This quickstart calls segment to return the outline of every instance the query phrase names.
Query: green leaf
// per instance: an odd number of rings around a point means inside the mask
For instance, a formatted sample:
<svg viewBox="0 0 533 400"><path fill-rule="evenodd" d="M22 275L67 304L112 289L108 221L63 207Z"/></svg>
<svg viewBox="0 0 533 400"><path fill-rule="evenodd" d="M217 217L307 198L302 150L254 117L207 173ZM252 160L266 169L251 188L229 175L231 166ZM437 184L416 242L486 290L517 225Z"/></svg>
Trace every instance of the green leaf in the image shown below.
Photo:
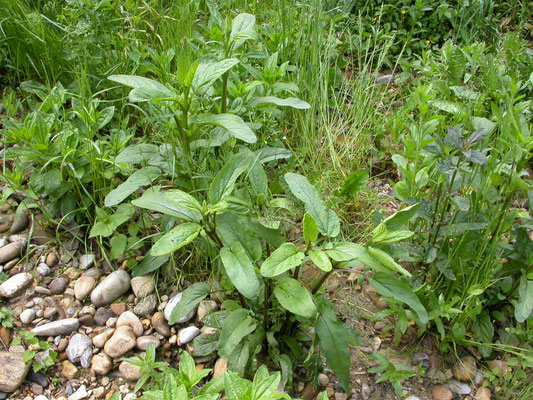
<svg viewBox="0 0 533 400"><path fill-rule="evenodd" d="M472 326L472 332L476 341L484 344L488 344L493 342L494 330L494 326L492 322L488 311L484 311L476 317L475 321ZM477 345L478 348L483 357L487 358L491 355L492 351L491 347L483 345Z"/></svg>
<svg viewBox="0 0 533 400"><path fill-rule="evenodd" d="M114 114L115 108L114 106L110 106L105 108L98 113L98 117L96 121L97 127L98 131L99 130L106 126L111 120Z"/></svg>
<svg viewBox="0 0 533 400"><path fill-rule="evenodd" d="M126 250L127 243L127 239L126 235L122 234L119 234L111 238L110 243L111 248L110 251L110 255L111 259L115 259L123 255Z"/></svg>
<svg viewBox="0 0 533 400"><path fill-rule="evenodd" d="M294 97L283 99L273 96L268 96L266 97L256 97L252 99L249 103L249 107L267 106L274 105L284 107L290 107L296 109L305 110L310 108L310 104L304 101Z"/></svg>
<svg viewBox="0 0 533 400"><path fill-rule="evenodd" d="M216 351L218 345L219 337L219 331L213 334L202 334L198 336L193 340L192 345L193 349L192 355L197 357L210 355Z"/></svg>
<svg viewBox="0 0 533 400"><path fill-rule="evenodd" d="M533 309L533 280L528 280L522 276L520 280L518 291L518 300L515 306L515 317L518 322L521 323L528 319Z"/></svg>
<svg viewBox="0 0 533 400"><path fill-rule="evenodd" d="M241 153L233 155L220 171L217 174L210 185L208 193L208 200L210 204L216 204L228 197L232 192L236 181L239 177L249 166L249 159L245 154Z"/></svg>
<svg viewBox="0 0 533 400"><path fill-rule="evenodd" d="M335 314L333 306L327 301L323 295L316 296L319 314L316 324L316 334L318 337L326 358L327 367L333 370L338 379L340 384L347 394L350 390L350 372L351 362L349 342L350 341L347 329L338 319Z"/></svg>
<svg viewBox="0 0 533 400"><path fill-rule="evenodd" d="M230 370L237 372L240 376L244 376L245 371L249 360L250 354L250 343L247 341L242 341L234 348L230 356L227 361L227 365Z"/></svg>
<svg viewBox="0 0 533 400"><path fill-rule="evenodd" d="M309 250L308 254L312 262L320 269L325 272L328 272L332 270L332 264L326 252L322 250L319 249Z"/></svg>
<svg viewBox="0 0 533 400"><path fill-rule="evenodd" d="M299 251L298 247L291 243L285 243L277 249L265 260L261 266L260 272L264 277L271 278L279 275L301 264L305 256L303 252Z"/></svg>
<svg viewBox="0 0 533 400"><path fill-rule="evenodd" d="M248 311L244 309L239 309L232 312L225 318L220 335L218 347L219 354L222 358L229 359L232 353L237 346L246 336L254 331L256 327L256 321L248 315Z"/></svg>
<svg viewBox="0 0 533 400"><path fill-rule="evenodd" d="M168 262L170 257L168 255L160 257L156 257L152 255L149 251L144 257L142 261L136 266L132 272L133 277L145 275L158 269L162 266L167 262Z"/></svg>
<svg viewBox="0 0 533 400"><path fill-rule="evenodd" d="M232 247L236 242L240 243L247 253L250 259L255 262L261 258L262 254L262 247L261 242L254 233L253 229L251 227L251 223L246 217L230 212L224 212L224 213L216 215L216 232L225 247Z"/></svg>
<svg viewBox="0 0 533 400"><path fill-rule="evenodd" d="M410 272L406 270L394 261L394 259L382 250L373 248L368 246L368 253L382 265L386 268L392 271L398 272L403 275L408 277L412 276Z"/></svg>
<svg viewBox="0 0 533 400"><path fill-rule="evenodd" d="M207 283L195 283L182 292L182 296L176 307L172 311L171 317L168 324L172 325L176 323L176 322L186 316L197 305L206 298L209 293L211 289Z"/></svg>
<svg viewBox="0 0 533 400"><path fill-rule="evenodd" d="M316 313L316 307L308 290L303 287L299 282L291 278L282 278L277 284L274 289L274 295L282 306L289 311L295 314L303 317L312 318Z"/></svg>
<svg viewBox="0 0 533 400"><path fill-rule="evenodd" d="M189 204L187 202L187 206L180 204L180 196L175 193L178 191L170 191L169 195L164 192L147 191L139 198L132 201L131 203L136 206L142 208L163 213L164 214L180 218L189 221L199 221L203 218L200 212L188 208Z"/></svg>
<svg viewBox="0 0 533 400"><path fill-rule="evenodd" d="M309 181L303 176L299 174L287 173L284 178L294 196L304 203L306 211L314 218L321 233L329 237L336 237L340 232L340 223L337 215L331 210L325 207L319 196L317 189L309 183Z"/></svg>
<svg viewBox="0 0 533 400"><path fill-rule="evenodd" d="M372 242L375 243L388 244L393 243L407 239L414 235L414 232L406 230L389 231L385 229L377 234L373 237ZM383 226L386 226L384 222L382 222Z"/></svg>
<svg viewBox="0 0 533 400"><path fill-rule="evenodd" d="M192 242L198 235L202 229L201 225L196 223L188 222L179 225L163 236L155 243L151 249L151 254L154 256L162 256L173 252Z"/></svg>
<svg viewBox="0 0 533 400"><path fill-rule="evenodd" d="M255 135L248 125L238 116L233 114L201 114L198 118L198 123L201 125L213 125L221 127L228 131L231 136L250 144L256 143L257 139Z"/></svg>
<svg viewBox="0 0 533 400"><path fill-rule="evenodd" d="M196 91L211 85L227 71L240 62L238 59L230 58L218 62L208 61L202 61L198 66L195 73L192 83L192 88Z"/></svg>
<svg viewBox="0 0 533 400"><path fill-rule="evenodd" d="M221 249L220 256L225 269L232 283L243 296L249 299L257 298L259 291L259 281L257 277L253 266L244 249L238 241L230 248L225 247Z"/></svg>
<svg viewBox="0 0 533 400"><path fill-rule="evenodd" d="M157 81L144 77L129 75L112 75L107 78L110 80L133 88L129 96L131 102L140 102L158 99L172 99L177 97L176 93Z"/></svg>
<svg viewBox="0 0 533 400"><path fill-rule="evenodd" d="M120 203L133 193L139 189L140 187L150 185L154 180L160 176L161 172L159 168L155 167L145 167L135 172L125 181L107 195L105 199L105 206L109 207L114 206Z"/></svg>
<svg viewBox="0 0 533 400"><path fill-rule="evenodd" d="M282 159L287 159L292 157L292 151L283 148L271 147L267 146L258 151L260 155L259 159L261 163L265 163Z"/></svg>
<svg viewBox="0 0 533 400"><path fill-rule="evenodd" d="M202 207L198 200L191 195L183 191L177 189L173 189L164 192L164 197L169 200L179 205L188 209L189 210L194 211L198 214L202 214Z"/></svg>
<svg viewBox="0 0 533 400"><path fill-rule="evenodd" d="M416 203L403 209L396 212L390 216L383 221L389 231L398 230L410 221L417 214L420 203Z"/></svg>
<svg viewBox="0 0 533 400"><path fill-rule="evenodd" d="M248 400L247 394L252 385L251 382L238 376L235 372L229 371L224 374L225 387L226 395L229 399L242 400Z"/></svg>
<svg viewBox="0 0 533 400"><path fill-rule="evenodd" d="M232 22L232 29L230 35L230 42L236 41L256 38L257 36L256 32L253 30L255 23L255 16L247 13L241 13L234 18Z"/></svg>
<svg viewBox="0 0 533 400"><path fill-rule="evenodd" d="M369 177L369 169L362 169L364 170L359 170L352 173L350 175L344 184L340 191L340 195L343 196L353 198L362 190L366 187Z"/></svg>
<svg viewBox="0 0 533 400"><path fill-rule="evenodd" d="M374 279L368 278L371 284L380 295L397 300L407 305L416 312L418 318L422 324L428 324L429 318L426 310L416 295L409 286L397 278L390 274L382 272L375 272Z"/></svg>
<svg viewBox="0 0 533 400"><path fill-rule="evenodd" d="M158 155L159 154L159 150L158 146L152 144L144 143L132 145L122 150L119 154L115 159L115 163L129 163L136 164L143 163Z"/></svg>
<svg viewBox="0 0 533 400"><path fill-rule="evenodd" d="M305 214L303 222L303 225L304 239L307 244L314 242L318 239L318 228L316 223L313 217L309 214Z"/></svg>
<svg viewBox="0 0 533 400"><path fill-rule="evenodd" d="M268 370L266 376L256 374L254 377L252 395L252 400L268 399L272 398L281 380L281 374L278 372L272 375L268 374ZM263 371L267 368L263 365L262 367L264 367ZM261 377L262 379L255 379Z"/></svg>
<svg viewBox="0 0 533 400"><path fill-rule="evenodd" d="M100 217L97 218L97 221L91 230L90 237L100 236L107 237L113 234L118 227L122 224L131 219L131 218L135 212L135 208L130 204L122 204L117 207L113 215L109 215L101 209L97 208L97 215L99 210L107 217L103 220L99 220Z"/></svg>

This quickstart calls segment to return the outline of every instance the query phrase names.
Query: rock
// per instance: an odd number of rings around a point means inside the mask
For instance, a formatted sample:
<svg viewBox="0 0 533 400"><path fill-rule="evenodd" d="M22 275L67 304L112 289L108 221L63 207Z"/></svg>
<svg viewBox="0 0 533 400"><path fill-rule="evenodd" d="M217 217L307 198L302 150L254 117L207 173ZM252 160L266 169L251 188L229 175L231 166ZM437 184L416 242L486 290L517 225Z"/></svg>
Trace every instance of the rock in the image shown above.
<svg viewBox="0 0 533 400"><path fill-rule="evenodd" d="M85 385L81 385L78 389L78 390L68 397L68 400L81 400L87 398L89 394L87 392Z"/></svg>
<svg viewBox="0 0 533 400"><path fill-rule="evenodd" d="M136 297L140 299L145 297L151 294L155 291L155 283L152 276L147 275L135 277L131 279L131 286L132 290Z"/></svg>
<svg viewBox="0 0 533 400"><path fill-rule="evenodd" d="M113 367L113 364L111 359L107 354L103 353L99 353L94 356L92 360L91 367L95 374L100 375L105 375L109 373Z"/></svg>
<svg viewBox="0 0 533 400"><path fill-rule="evenodd" d="M433 387L431 391L432 399L435 400L452 400L453 396L452 392L448 389L442 385L438 385Z"/></svg>
<svg viewBox="0 0 533 400"><path fill-rule="evenodd" d="M43 387L45 388L49 386L49 383L47 378L43 373L39 372L34 372L31 368L26 377L26 380L37 383Z"/></svg>
<svg viewBox="0 0 533 400"><path fill-rule="evenodd" d="M128 291L130 286L130 276L125 270L118 270L107 276L91 293L91 301L95 306L99 307L108 305Z"/></svg>
<svg viewBox="0 0 533 400"><path fill-rule="evenodd" d="M47 254L45 261L45 262L48 266L52 268L56 266L58 264L59 260L57 253L55 251L51 251L51 252Z"/></svg>
<svg viewBox="0 0 533 400"><path fill-rule="evenodd" d="M146 351L146 350L150 344L151 345L155 348L157 349L160 345L161 344L160 340L156 337L152 335L145 335L147 336L142 336L138 337L136 341L136 348L142 351Z"/></svg>
<svg viewBox="0 0 533 400"><path fill-rule="evenodd" d="M474 358L470 356L465 356L456 362L452 369L453 376L460 381L471 381L474 379L476 372L476 363Z"/></svg>
<svg viewBox="0 0 533 400"><path fill-rule="evenodd" d="M42 386L41 386L36 383L32 383L30 387L31 392L35 395L42 395L43 391L44 390Z"/></svg>
<svg viewBox="0 0 533 400"><path fill-rule="evenodd" d="M62 368L61 375L68 379L69 380L73 379L77 376L78 372L78 368L71 362L68 360L66 360L62 362Z"/></svg>
<svg viewBox="0 0 533 400"><path fill-rule="evenodd" d="M93 316L89 314L86 314L79 317L79 321L81 326L89 327L93 327L95 324Z"/></svg>
<svg viewBox="0 0 533 400"><path fill-rule="evenodd" d="M182 296L182 293L179 293L176 295L171 299L169 301L167 305L164 310L164 315L166 320L170 322L171 316L173 311L181 300ZM196 308L195 308L184 317L177 321L178 324L182 324L187 322L194 317L194 316L196 312Z"/></svg>
<svg viewBox="0 0 533 400"><path fill-rule="evenodd" d="M421 363L423 363L426 368L428 368L430 360L428 355L425 353L422 352L418 353L414 353L411 357L411 365L416 366Z"/></svg>
<svg viewBox="0 0 533 400"><path fill-rule="evenodd" d="M393 82L394 80L394 75L390 74L386 74L388 75L383 75L376 78L376 84L381 85L386 85Z"/></svg>
<svg viewBox="0 0 533 400"><path fill-rule="evenodd" d="M143 325L138 317L134 313L130 311L126 311L120 315L116 323L116 327L118 328L125 325L131 327L136 337L138 337L142 335L144 331Z"/></svg>
<svg viewBox="0 0 533 400"><path fill-rule="evenodd" d="M36 272L41 276L45 277L49 275L51 271L50 267L45 263L39 263L39 264L36 268Z"/></svg>
<svg viewBox="0 0 533 400"><path fill-rule="evenodd" d="M23 231L28 227L29 223L29 218L27 212L23 212L17 219L15 219L10 229L10 234L17 234Z"/></svg>
<svg viewBox="0 0 533 400"><path fill-rule="evenodd" d="M109 308L103 307L101 307L96 310L94 317L95 324L98 326L106 326L107 321L111 318L115 316L115 315Z"/></svg>
<svg viewBox="0 0 533 400"><path fill-rule="evenodd" d="M213 300L202 300L199 304L197 312L197 320L198 322L202 322L204 318L212 312L217 311L218 307L218 304Z"/></svg>
<svg viewBox="0 0 533 400"><path fill-rule="evenodd" d="M128 325L124 325L117 328L112 337L106 342L104 346L104 350L110 357L115 358L119 357L135 347L136 343L136 338L131 327Z"/></svg>
<svg viewBox="0 0 533 400"><path fill-rule="evenodd" d="M113 313L117 316L119 316L127 310L127 306L126 303L122 302L118 303L114 303L109 306L109 307Z"/></svg>
<svg viewBox="0 0 533 400"><path fill-rule="evenodd" d="M74 291L76 299L81 300L88 296L91 291L92 291L96 284L96 279L92 277L85 275L76 280L74 287Z"/></svg>
<svg viewBox="0 0 533 400"><path fill-rule="evenodd" d="M16 241L8 244L0 248L0 264L4 264L13 259L21 256L22 251L25 247L25 243L20 241Z"/></svg>
<svg viewBox="0 0 533 400"><path fill-rule="evenodd" d="M101 386L99 387L94 389L92 393L93 397L97 399L104 397L105 393L105 387Z"/></svg>
<svg viewBox="0 0 533 400"><path fill-rule="evenodd" d="M60 353L65 351L68 345L68 339L64 338L61 338L57 346L57 351L60 352Z"/></svg>
<svg viewBox="0 0 533 400"><path fill-rule="evenodd" d="M445 383L445 385L448 389L454 393L461 395L466 395L470 394L472 390L468 384L459 382L458 380L452 379Z"/></svg>
<svg viewBox="0 0 533 400"><path fill-rule="evenodd" d="M178 334L178 345L182 345L191 342L194 338L198 336L200 332L200 329L195 326L189 326L189 327L181 329Z"/></svg>
<svg viewBox="0 0 533 400"><path fill-rule="evenodd" d="M491 372L496 372L497 375L502 375L502 376L506 373L507 369L507 365L505 361L499 360L489 360L487 364Z"/></svg>
<svg viewBox="0 0 533 400"><path fill-rule="evenodd" d="M140 367L134 365L126 361L122 361L120 365L119 366L119 370L121 373L123 378L127 380L131 380L135 381L139 379L141 375L140 372Z"/></svg>
<svg viewBox="0 0 533 400"><path fill-rule="evenodd" d="M30 367L31 362L25 363L23 359L25 351L24 347L20 346L13 346L7 351L0 351L0 365L2 366L0 369L0 391L9 393L13 392L21 385L27 374Z"/></svg>
<svg viewBox="0 0 533 400"><path fill-rule="evenodd" d="M409 396L404 400L420 400L419 398L413 395Z"/></svg>
<svg viewBox="0 0 533 400"><path fill-rule="evenodd" d="M327 375L323 373L320 373L318 376L318 381L321 386L326 387L329 383L329 379Z"/></svg>
<svg viewBox="0 0 533 400"><path fill-rule="evenodd" d="M36 293L39 294L48 296L52 295L51 291L47 288L41 286L37 286L34 288Z"/></svg>
<svg viewBox="0 0 533 400"><path fill-rule="evenodd" d="M32 283L33 279L32 275L28 273L20 273L11 277L4 282L0 286L0 297L12 298L18 295L26 288Z"/></svg>
<svg viewBox="0 0 533 400"><path fill-rule="evenodd" d="M348 397L347 394L343 393L335 393L334 400L347 400ZM280 391L278 390L277 390L278 392Z"/></svg>
<svg viewBox="0 0 533 400"><path fill-rule="evenodd" d="M301 397L305 400L311 400L317 397L318 393L318 391L314 386L312 383L307 383L304 387L301 393Z"/></svg>
<svg viewBox="0 0 533 400"><path fill-rule="evenodd" d="M74 334L71 338L65 352L69 360L73 363L79 362L83 368L89 368L91 364L92 352L93 348L92 344L92 340L87 336L82 334Z"/></svg>
<svg viewBox="0 0 533 400"><path fill-rule="evenodd" d="M67 287L67 281L65 278L61 277L53 280L48 287L52 293L52 294L57 295L63 294L65 291Z"/></svg>
<svg viewBox="0 0 533 400"><path fill-rule="evenodd" d="M79 257L79 268L82 270L88 269L89 268L94 264L95 256L94 254L86 254Z"/></svg>
<svg viewBox="0 0 533 400"><path fill-rule="evenodd" d="M68 335L79 328L79 322L77 318L70 318L52 322L33 328L32 332L37 336L47 336Z"/></svg>
<svg viewBox="0 0 533 400"><path fill-rule="evenodd" d="M36 315L35 310L30 308L31 309L27 309L22 312L19 317L22 323L26 325L30 324L35 318Z"/></svg>
<svg viewBox="0 0 533 400"><path fill-rule="evenodd" d="M170 335L170 328L165 319L163 314L161 312L157 312L151 317L151 322L153 326L161 335L165 337L169 337Z"/></svg>
<svg viewBox="0 0 533 400"><path fill-rule="evenodd" d="M387 327L387 323L383 321L379 321L375 323L374 328L375 329L378 331L382 331L383 329Z"/></svg>
<svg viewBox="0 0 533 400"><path fill-rule="evenodd" d="M92 340L93 345L98 348L103 348L106 342L114 333L115 329L107 329L107 330L95 336Z"/></svg>
<svg viewBox="0 0 533 400"><path fill-rule="evenodd" d="M141 299L134 309L134 313L139 316L144 317L148 316L156 309L157 305L157 299L155 294L151 294Z"/></svg>
<svg viewBox="0 0 533 400"><path fill-rule="evenodd" d="M222 358L218 358L214 365L212 379L214 379L225 374L227 370L227 362L226 360Z"/></svg>
<svg viewBox="0 0 533 400"><path fill-rule="evenodd" d="M481 371L477 371L475 376L474 378L474 382L476 386L480 386L483 382L485 378L483 373Z"/></svg>
<svg viewBox="0 0 533 400"><path fill-rule="evenodd" d="M0 326L0 338L4 344L9 345L10 343L11 333L11 329L6 327Z"/></svg>
<svg viewBox="0 0 533 400"><path fill-rule="evenodd" d="M491 400L491 392L489 388L485 387L482 387L478 389L475 396L475 400Z"/></svg>
<svg viewBox="0 0 533 400"><path fill-rule="evenodd" d="M35 397L34 400L49 400L46 396L42 395L39 395Z"/></svg>
<svg viewBox="0 0 533 400"><path fill-rule="evenodd" d="M367 384L363 382L361 386L361 396L364 400L368 400L370 396L371 392L371 388Z"/></svg>

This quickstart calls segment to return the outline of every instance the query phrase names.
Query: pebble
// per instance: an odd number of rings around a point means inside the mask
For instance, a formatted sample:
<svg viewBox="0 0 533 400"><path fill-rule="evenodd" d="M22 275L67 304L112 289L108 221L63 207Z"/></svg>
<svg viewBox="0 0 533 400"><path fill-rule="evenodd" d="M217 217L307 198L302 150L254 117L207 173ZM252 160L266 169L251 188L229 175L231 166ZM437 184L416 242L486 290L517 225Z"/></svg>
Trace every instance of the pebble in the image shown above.
<svg viewBox="0 0 533 400"><path fill-rule="evenodd" d="M419 398L413 395L409 396L406 398L404 399L407 400L420 400Z"/></svg>
<svg viewBox="0 0 533 400"><path fill-rule="evenodd" d="M370 396L371 392L371 388L366 383L362 383L361 388L361 396L364 400L368 400Z"/></svg>
<svg viewBox="0 0 533 400"><path fill-rule="evenodd" d="M109 373L113 367L113 364L111 359L107 354L103 353L99 353L94 356L91 363L91 368L95 374L100 375L105 375Z"/></svg>
<svg viewBox="0 0 533 400"><path fill-rule="evenodd" d="M462 383L457 380L453 379L452 379L445 383L445 385L448 389L454 393L461 395L467 395L471 393L472 391L469 385L465 383Z"/></svg>
<svg viewBox="0 0 533 400"><path fill-rule="evenodd" d="M85 275L76 280L74 287L74 292L76 299L81 300L88 296L91 291L92 291L96 284L96 279L93 277Z"/></svg>
<svg viewBox="0 0 533 400"><path fill-rule="evenodd" d="M200 334L200 329L195 326L189 326L189 327L181 329L178 334L178 345L181 345L186 344L190 342L196 337Z"/></svg>
<svg viewBox="0 0 533 400"><path fill-rule="evenodd" d="M37 286L34 288L36 293L39 294L48 296L52 295L52 292L47 288L41 286Z"/></svg>
<svg viewBox="0 0 533 400"><path fill-rule="evenodd" d="M71 362L68 360L66 360L62 362L62 368L61 375L69 380L73 379L77 376L78 372L78 368Z"/></svg>
<svg viewBox="0 0 533 400"><path fill-rule="evenodd" d="M24 310L20 315L19 317L22 323L26 325L31 323L35 318L36 314L34 309L29 308L29 309Z"/></svg>
<svg viewBox="0 0 533 400"><path fill-rule="evenodd" d="M76 392L75 392L68 397L68 400L81 400L87 398L89 394L87 392L86 387L85 385L81 385Z"/></svg>
<svg viewBox="0 0 533 400"><path fill-rule="evenodd" d="M452 400L453 396L452 392L447 388L441 385L438 385L433 387L431 391L432 399L435 400Z"/></svg>
<svg viewBox="0 0 533 400"><path fill-rule="evenodd" d="M507 365L505 361L499 360L489 360L487 364L491 372L495 371L498 375L503 375L506 373L507 369Z"/></svg>
<svg viewBox="0 0 533 400"><path fill-rule="evenodd" d="M108 329L103 332L95 336L92 340L93 345L98 348L103 348L107 340L112 336L113 336L115 329Z"/></svg>
<svg viewBox="0 0 533 400"><path fill-rule="evenodd" d="M3 368L0 368L0 391L10 393L16 390L22 383L27 374L30 367L31 362L25 363L23 359L25 351L24 347L20 346L13 346L7 351L0 351L0 364Z"/></svg>
<svg viewBox="0 0 533 400"><path fill-rule="evenodd" d="M63 294L65 291L67 287L67 281L65 278L61 277L53 280L48 287L52 293L52 294L57 295Z"/></svg>
<svg viewBox="0 0 533 400"><path fill-rule="evenodd" d="M27 212L23 212L17 219L15 219L11 226L10 230L10 234L12 235L17 234L23 231L28 227L29 223L29 218Z"/></svg>
<svg viewBox="0 0 533 400"><path fill-rule="evenodd" d="M51 270L49 266L45 263L39 263L37 267L36 268L36 272L40 275L44 277L48 276L50 274Z"/></svg>
<svg viewBox="0 0 533 400"><path fill-rule="evenodd" d="M43 391L44 391L43 387L36 383L32 383L30 387L31 392L35 395L42 395Z"/></svg>
<svg viewBox="0 0 533 400"><path fill-rule="evenodd" d="M169 337L170 335L170 328L165 319L163 314L161 312L157 312L151 317L151 322L153 326L161 335L165 337Z"/></svg>
<svg viewBox="0 0 533 400"><path fill-rule="evenodd" d="M482 387L478 389L475 396L475 400L491 400L491 392L489 388L485 387Z"/></svg>
<svg viewBox="0 0 533 400"><path fill-rule="evenodd" d="M140 367L134 365L126 361L122 361L120 365L119 366L119 370L121 373L123 378L127 380L131 380L135 381L139 379L141 375L140 372Z"/></svg>
<svg viewBox="0 0 533 400"><path fill-rule="evenodd" d="M112 337L106 342L104 346L104 350L110 357L115 358L119 357L135 347L136 343L136 338L131 327L127 325L122 325L124 326L117 327Z"/></svg>
<svg viewBox="0 0 533 400"><path fill-rule="evenodd" d="M79 323L78 319L74 318L70 318L44 324L34 328L32 331L36 336L47 336L68 335L79 328Z"/></svg>
<svg viewBox="0 0 533 400"><path fill-rule="evenodd" d="M164 314L166 321L170 321L172 314L173 311L181 300L182 296L182 293L179 293L176 295L171 299L169 301L167 305L164 310ZM196 312L196 307L184 317L177 321L178 324L182 324L187 322L194 317L194 316Z"/></svg>
<svg viewBox="0 0 533 400"><path fill-rule="evenodd" d="M128 291L130 287L130 276L125 270L118 270L107 276L91 293L91 301L95 306L99 307L108 305Z"/></svg>
<svg viewBox="0 0 533 400"><path fill-rule="evenodd" d="M79 267L82 271L83 270L90 268L94 263L95 259L95 255L93 254L86 254L79 257Z"/></svg>
<svg viewBox="0 0 533 400"><path fill-rule="evenodd" d="M113 313L117 316L119 316L127 310L127 306L126 303L122 302L118 303L114 303L109 306L109 307Z"/></svg>
<svg viewBox="0 0 533 400"><path fill-rule="evenodd" d="M4 282L0 286L0 297L13 298L19 294L32 283L33 279L32 275L28 273L20 273L11 277Z"/></svg>
<svg viewBox="0 0 533 400"><path fill-rule="evenodd" d="M321 386L326 387L329 383L329 378L326 374L322 373L321 372L318 376L318 381Z"/></svg>
<svg viewBox="0 0 533 400"><path fill-rule="evenodd" d="M43 373L39 372L34 372L31 368L26 378L28 381L37 383L43 387L45 388L49 386L49 383L47 378Z"/></svg>
<svg viewBox="0 0 533 400"><path fill-rule="evenodd" d="M474 379L476 371L476 363L474 358L470 356L466 356L458 360L452 368L453 375L457 380L466 382Z"/></svg>
<svg viewBox="0 0 533 400"><path fill-rule="evenodd" d="M115 316L115 315L109 308L103 307L101 307L96 310L94 317L95 324L98 326L106 326L107 321L111 318Z"/></svg>
<svg viewBox="0 0 533 400"><path fill-rule="evenodd" d="M58 313L57 309L53 308L46 308L43 313L43 317L50 320Z"/></svg>
<svg viewBox="0 0 533 400"><path fill-rule="evenodd" d="M87 336L83 334L74 334L71 338L65 352L69 360L73 363L79 362L83 368L89 368L91 364L91 360L93 352L92 340Z"/></svg>
<svg viewBox="0 0 533 400"><path fill-rule="evenodd" d="M58 343L57 348L58 352L64 352L68 345L68 339L64 338L61 338Z"/></svg>
<svg viewBox="0 0 533 400"><path fill-rule="evenodd" d="M140 276L132 278L130 284L131 282L131 287L133 292L138 299L143 298L151 294L155 291L155 283L153 278L149 275L143 275L145 276Z"/></svg>
<svg viewBox="0 0 533 400"><path fill-rule="evenodd" d="M0 247L0 264L4 264L13 259L20 256L25 245L25 242L17 241L8 244L4 246Z"/></svg>
<svg viewBox="0 0 533 400"><path fill-rule="evenodd" d="M159 348L161 343L159 339L156 337L152 335L145 335L147 336L142 336L138 337L136 341L136 348L142 351L146 351L146 350L150 344L151 345L155 348Z"/></svg>
<svg viewBox="0 0 533 400"><path fill-rule="evenodd" d="M131 327L136 337L138 337L142 335L144 331L143 325L138 317L134 313L130 311L126 311L121 314L118 319L116 323L116 328L127 325Z"/></svg>
<svg viewBox="0 0 533 400"><path fill-rule="evenodd" d="M45 262L50 268L54 267L58 264L59 260L59 259L55 251L51 251L51 252L47 254L45 261Z"/></svg>
<svg viewBox="0 0 533 400"><path fill-rule="evenodd" d="M218 309L218 305L215 300L211 300L205 299L207 300L202 300L199 304L197 312L197 320L198 322L202 322L205 317Z"/></svg>
<svg viewBox="0 0 533 400"><path fill-rule="evenodd" d="M156 309L157 305L157 299L155 294L151 294L144 297L143 297L135 307L134 309L134 313L139 316L144 317L148 316Z"/></svg>
<svg viewBox="0 0 533 400"><path fill-rule="evenodd" d="M44 395L39 395L35 397L34 400L50 400Z"/></svg>

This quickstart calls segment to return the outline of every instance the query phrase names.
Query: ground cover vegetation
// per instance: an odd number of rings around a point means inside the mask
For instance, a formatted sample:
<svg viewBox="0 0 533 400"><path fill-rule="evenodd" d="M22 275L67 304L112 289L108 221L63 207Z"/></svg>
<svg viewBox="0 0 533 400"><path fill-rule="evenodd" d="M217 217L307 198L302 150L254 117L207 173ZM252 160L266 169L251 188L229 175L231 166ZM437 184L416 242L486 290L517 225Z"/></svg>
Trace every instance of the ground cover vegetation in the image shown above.
<svg viewBox="0 0 533 400"><path fill-rule="evenodd" d="M219 299L222 309L208 315L203 323L211 329L193 339L191 356L204 357L214 353L226 360L230 372L209 382L210 370L196 371L193 359L185 350L175 370L158 361L154 348L130 362L145 369L136 387L148 399L217 398L223 390L230 399L289 398L275 391L281 382L292 397L293 380L317 383L323 368L332 370L345 393L352 387L350 346L361 346L361 338L354 325L336 312L336 301L326 289L329 278L357 271L356 284L371 286L389 305L372 316L372 321L388 321L395 347L409 334L433 338L438 350L453 359L469 350L483 364L495 359L507 362L504 372L486 368L487 383L496 398L528 398L532 395L533 337L533 190L532 131L533 62L531 12L525 1L318 1L187 1L5 0L0 5L0 102L2 203L16 197L15 218L28 213L61 244L72 236L114 269L124 268L133 276L152 275L161 291L186 280L181 300L169 317L170 326L183 319L207 297ZM402 382L418 373L390 363L382 354L376 353L378 382L390 381L397 395L402 396ZM13 327L11 310L2 307L3 322ZM309 268L315 271L311 281L302 275Z"/></svg>

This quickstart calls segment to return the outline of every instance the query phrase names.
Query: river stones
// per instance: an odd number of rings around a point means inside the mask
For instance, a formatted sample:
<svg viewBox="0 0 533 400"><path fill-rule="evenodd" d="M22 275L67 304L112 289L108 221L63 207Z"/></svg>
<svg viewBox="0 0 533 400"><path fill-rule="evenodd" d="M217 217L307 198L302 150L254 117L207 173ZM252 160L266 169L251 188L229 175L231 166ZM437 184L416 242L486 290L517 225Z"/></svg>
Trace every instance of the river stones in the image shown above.
<svg viewBox="0 0 533 400"><path fill-rule="evenodd" d="M136 346L136 338L131 327L127 325L122 325L124 326L117 327L112 337L105 343L104 348L105 353L109 355L112 358L116 358L121 356Z"/></svg>
<svg viewBox="0 0 533 400"><path fill-rule="evenodd" d="M107 276L91 293L91 301L95 306L100 307L108 305L128 291L130 287L130 276L125 270L118 270Z"/></svg>
<svg viewBox="0 0 533 400"><path fill-rule="evenodd" d="M35 327L32 331L36 336L49 336L68 335L79 328L79 322L77 318L69 318L52 322Z"/></svg>
<svg viewBox="0 0 533 400"><path fill-rule="evenodd" d="M33 276L28 273L20 273L13 276L4 282L0 286L0 297L5 297L10 298L14 297L18 295L26 288L31 284L33 280Z"/></svg>
<svg viewBox="0 0 533 400"><path fill-rule="evenodd" d="M23 358L24 358L25 349L21 346L13 346L7 351L0 351L0 365L2 366L0 369L0 391L9 393L13 392L21 385L27 374L31 363L25 363Z"/></svg>
<svg viewBox="0 0 533 400"><path fill-rule="evenodd" d="M15 241L4 246L0 248L0 264L4 264L13 259L21 256L22 251L26 243L22 241Z"/></svg>

